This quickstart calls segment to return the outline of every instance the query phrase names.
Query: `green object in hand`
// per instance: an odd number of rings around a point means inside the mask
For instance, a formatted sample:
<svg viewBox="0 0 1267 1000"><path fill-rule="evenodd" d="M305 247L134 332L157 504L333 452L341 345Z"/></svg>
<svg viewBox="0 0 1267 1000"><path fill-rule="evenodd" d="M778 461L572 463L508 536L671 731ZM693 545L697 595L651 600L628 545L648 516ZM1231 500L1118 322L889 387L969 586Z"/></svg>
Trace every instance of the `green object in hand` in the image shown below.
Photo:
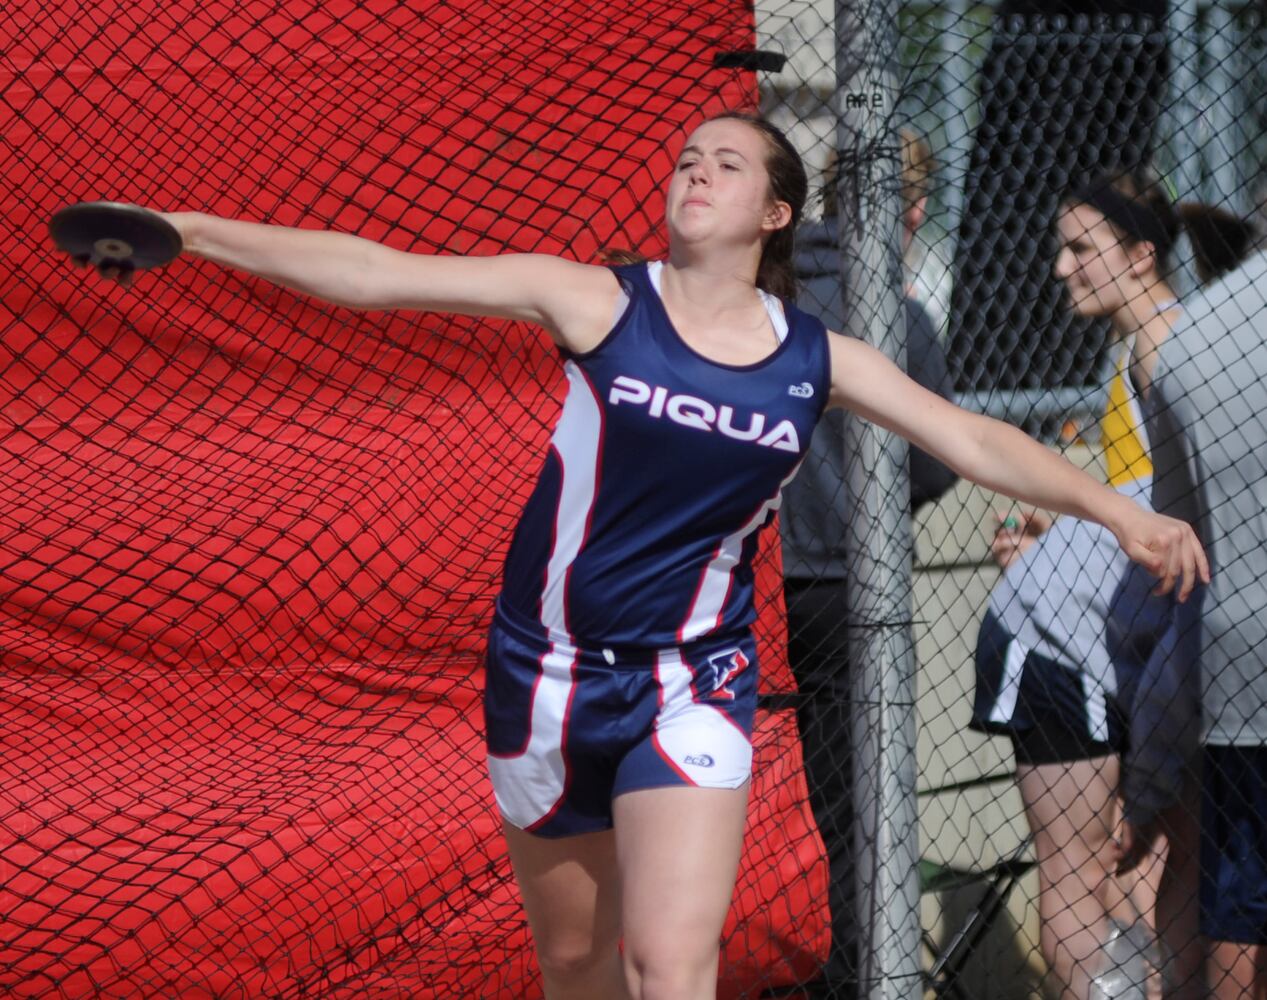
<svg viewBox="0 0 1267 1000"><path fill-rule="evenodd" d="M1019 527L1019 520L1014 516L1008 516L1003 522L1002 527L1007 530L1014 531Z"/></svg>

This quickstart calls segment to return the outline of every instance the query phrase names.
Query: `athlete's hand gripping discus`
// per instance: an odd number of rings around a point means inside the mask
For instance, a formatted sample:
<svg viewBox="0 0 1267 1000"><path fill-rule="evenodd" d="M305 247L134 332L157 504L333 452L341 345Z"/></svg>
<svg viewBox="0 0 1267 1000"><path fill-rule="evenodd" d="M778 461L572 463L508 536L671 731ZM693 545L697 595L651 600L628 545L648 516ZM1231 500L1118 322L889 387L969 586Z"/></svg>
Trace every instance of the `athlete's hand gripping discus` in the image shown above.
<svg viewBox="0 0 1267 1000"><path fill-rule="evenodd" d="M67 253L81 266L95 266L104 277L116 279L127 286L135 271L165 265L180 253L183 246L179 231L156 213L136 205L110 202L88 202L69 206L55 213L50 221L50 233L56 246Z"/></svg>

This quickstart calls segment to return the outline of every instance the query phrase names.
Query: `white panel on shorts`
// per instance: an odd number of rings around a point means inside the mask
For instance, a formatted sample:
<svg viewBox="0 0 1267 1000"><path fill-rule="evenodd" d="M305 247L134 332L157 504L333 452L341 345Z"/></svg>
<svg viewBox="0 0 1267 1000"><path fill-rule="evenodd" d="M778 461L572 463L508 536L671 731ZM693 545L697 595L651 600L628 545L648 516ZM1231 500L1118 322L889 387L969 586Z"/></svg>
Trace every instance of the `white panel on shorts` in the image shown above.
<svg viewBox="0 0 1267 1000"><path fill-rule="evenodd" d="M699 787L737 788L750 778L752 766L752 747L749 739L724 711L695 701L691 690L692 673L675 648L657 653L656 666L657 678L663 693L663 701L657 718L654 736L660 751L676 769Z"/></svg>
<svg viewBox="0 0 1267 1000"><path fill-rule="evenodd" d="M566 787L567 769L562 749L566 716L575 682L576 649L553 642L542 661L542 675L534 690L530 712L531 728L528 743L523 753L512 757L489 756L488 765L498 807L505 819L517 827L526 829L547 816L558 804Z"/></svg>
<svg viewBox="0 0 1267 1000"><path fill-rule="evenodd" d="M1105 744L1110 740L1105 692L1093 677L1084 673L1082 677L1082 682L1089 733L1092 739Z"/></svg>
<svg viewBox="0 0 1267 1000"><path fill-rule="evenodd" d="M1014 638L1008 645L1004 659L1002 679L997 697L988 716L989 721L1000 723L1011 723L1016 708L1024 666L1029 650Z"/></svg>

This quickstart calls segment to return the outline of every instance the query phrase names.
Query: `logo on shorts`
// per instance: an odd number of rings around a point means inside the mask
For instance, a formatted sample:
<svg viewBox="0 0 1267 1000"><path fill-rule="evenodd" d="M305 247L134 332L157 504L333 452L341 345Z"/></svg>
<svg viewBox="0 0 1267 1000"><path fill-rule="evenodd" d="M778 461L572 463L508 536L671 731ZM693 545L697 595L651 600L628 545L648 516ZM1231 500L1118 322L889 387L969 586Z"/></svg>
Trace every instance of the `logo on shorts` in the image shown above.
<svg viewBox="0 0 1267 1000"><path fill-rule="evenodd" d="M735 700L736 694L728 685L749 666L750 661L740 649L733 649L711 656L708 662L713 674L713 688L710 697L726 700Z"/></svg>
<svg viewBox="0 0 1267 1000"><path fill-rule="evenodd" d="M715 760L709 755L703 754L697 755L687 755L683 760L683 764L709 768L715 766Z"/></svg>

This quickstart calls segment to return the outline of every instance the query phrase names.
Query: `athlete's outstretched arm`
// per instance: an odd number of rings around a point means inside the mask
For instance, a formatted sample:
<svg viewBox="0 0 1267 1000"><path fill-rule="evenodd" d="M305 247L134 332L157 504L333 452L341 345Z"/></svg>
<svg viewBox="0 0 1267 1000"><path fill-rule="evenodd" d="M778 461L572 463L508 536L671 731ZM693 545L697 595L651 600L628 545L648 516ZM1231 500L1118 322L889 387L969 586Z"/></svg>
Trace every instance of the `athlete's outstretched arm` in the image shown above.
<svg viewBox="0 0 1267 1000"><path fill-rule="evenodd" d="M175 213L163 215L181 234L185 252L262 277L300 292L349 308L369 310L410 309L523 320L543 326L560 345L584 351L609 328L619 286L608 270L545 255L519 254L479 257L427 255L402 252L353 235L314 229L300 229L234 220L196 213Z"/></svg>
<svg viewBox="0 0 1267 1000"><path fill-rule="evenodd" d="M911 380L882 353L857 340L834 334L830 335L832 367L832 405L844 407L896 433L948 465L965 478L1018 499L1104 525L1114 533L1125 553L1161 579L1159 593L1178 585L1178 599L1186 599L1197 579L1209 582L1208 562L1194 532L1185 522L1150 512L1103 484L1013 426L957 407Z"/></svg>

